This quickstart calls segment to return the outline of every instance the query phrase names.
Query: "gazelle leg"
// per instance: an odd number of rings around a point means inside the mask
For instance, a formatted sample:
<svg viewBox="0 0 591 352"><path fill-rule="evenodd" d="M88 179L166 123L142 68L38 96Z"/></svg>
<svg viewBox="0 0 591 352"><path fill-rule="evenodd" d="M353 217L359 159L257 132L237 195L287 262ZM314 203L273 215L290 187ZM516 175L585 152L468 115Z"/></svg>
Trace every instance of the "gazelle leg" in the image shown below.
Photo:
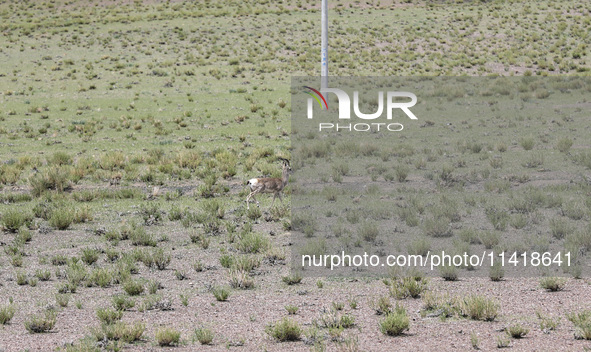
<svg viewBox="0 0 591 352"><path fill-rule="evenodd" d="M273 207L275 199L277 195L277 193L274 193L274 194L271 206L269 207L272 208Z"/></svg>
<svg viewBox="0 0 591 352"><path fill-rule="evenodd" d="M246 201L247 203L247 209L249 209L249 202L251 198L256 202L258 208L259 207L260 207L258 200L256 200L255 195L255 194L259 193L256 191L252 191L247 197Z"/></svg>
<svg viewBox="0 0 591 352"><path fill-rule="evenodd" d="M260 207L259 201L256 199L254 195L253 195L252 199L256 202L257 207Z"/></svg>
<svg viewBox="0 0 591 352"><path fill-rule="evenodd" d="M252 196L253 198L253 196L255 192L254 191L252 192L247 196L246 201L247 205L247 209L249 209L249 201Z"/></svg>

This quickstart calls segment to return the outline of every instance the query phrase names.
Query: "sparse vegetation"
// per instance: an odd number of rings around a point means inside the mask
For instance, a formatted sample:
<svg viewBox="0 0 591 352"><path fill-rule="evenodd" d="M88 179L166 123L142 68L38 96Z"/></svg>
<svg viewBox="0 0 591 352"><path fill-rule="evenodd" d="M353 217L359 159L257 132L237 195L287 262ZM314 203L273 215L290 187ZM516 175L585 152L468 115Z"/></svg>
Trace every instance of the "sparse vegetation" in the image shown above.
<svg viewBox="0 0 591 352"><path fill-rule="evenodd" d="M572 322L575 327L575 332L574 334L576 339L591 340L591 311L587 310L584 310L577 313L574 312L567 314L567 319Z"/></svg>
<svg viewBox="0 0 591 352"><path fill-rule="evenodd" d="M54 311L49 310L44 313L30 316L24 323L26 330L30 333L45 333L51 331L55 325L57 315L58 314Z"/></svg>
<svg viewBox="0 0 591 352"><path fill-rule="evenodd" d="M481 295L469 295L462 300L460 304L460 310L462 315L467 317L473 320L492 321L497 317L499 308L499 304L494 300Z"/></svg>
<svg viewBox="0 0 591 352"><path fill-rule="evenodd" d="M3 225L4 230L14 233L16 233L21 227L30 225L33 219L31 215L21 210L11 209L2 214L1 221L2 227Z"/></svg>
<svg viewBox="0 0 591 352"><path fill-rule="evenodd" d="M376 93L389 85L407 87L417 95L416 120L407 119L401 110L382 105L405 130L355 133L344 128L319 132L299 125L313 122L291 118L301 87L291 86L285 76L316 76L317 40L314 34L319 8L311 2L288 0L279 2L101 1L5 1L0 4L0 54L4 58L0 70L0 212L2 267L0 318L6 336L21 336L3 348L23 351L39 341L45 348L69 351L126 350L125 344L142 340L134 349L183 345L187 324L169 319L196 316L212 326L197 329L192 340L211 345L219 318L203 314L245 302L252 305L252 329L268 322L260 313L268 294L279 296L274 319L290 314L292 325L312 323L309 334L298 332L299 347L320 350L372 350L367 334L388 334L403 334L405 322L417 320L419 340L426 322L446 330L448 317L496 321L500 302L472 297L471 293L493 290L505 308L510 288L522 285L521 266L442 265L429 274L442 277L429 280L406 273L395 276L378 267L341 265L344 279L324 275L326 265L299 272L289 270L299 254L366 253L380 256L410 254L421 260L434 253L479 255L483 248L496 254L544 252L571 254L574 265L547 274L586 278L591 245L590 211L591 153L588 148L589 4L578 1L531 2L475 1L334 2L329 10L339 18L331 28L331 80L341 76L375 76L359 94L359 109L368 115L380 109ZM586 287L585 280L546 277L524 284L532 298L551 296L539 321L544 334L557 328L560 302ZM290 158L295 169L280 206L245 209L246 179L281 176L276 159ZM259 332L216 337L217 348L275 349ZM76 342L72 331L59 325L96 311L95 326L75 333L86 338ZM398 315L397 299L420 298L429 309ZM495 339L462 327L474 348L494 348ZM572 314L576 339L589 339L589 319ZM314 122L324 113L342 111L333 93L324 108L314 104ZM565 333L543 336L548 350L563 346ZM309 314L316 308L327 307L325 324L315 325ZM210 295L226 284L230 302L220 304ZM22 333L24 323L31 332L59 330L59 338ZM501 333L497 347L523 344ZM382 316L362 318L368 296L371 309ZM128 323L139 319L150 325L156 309L160 326ZM584 349L583 341L569 341L572 350ZM526 335L532 346L539 342L539 333ZM474 286L472 276L487 276L491 277ZM319 207L300 203L308 195ZM519 317L531 329L533 317ZM363 277L385 276L384 282ZM568 290L555 296L544 291ZM355 291L363 286L371 296ZM383 116L367 122L386 122ZM207 305L197 303L204 293ZM391 77L382 85L378 77Z"/></svg>
<svg viewBox="0 0 591 352"><path fill-rule="evenodd" d="M3 325L9 324L14 315L16 310L14 306L11 304L7 305L4 305L0 306L0 324Z"/></svg>
<svg viewBox="0 0 591 352"><path fill-rule="evenodd" d="M214 334L212 330L207 328L197 328L194 333L194 337L200 344L204 345L208 345L212 344L214 338Z"/></svg>
<svg viewBox="0 0 591 352"><path fill-rule="evenodd" d="M217 301L221 301L221 302L225 301L229 298L230 294L230 290L228 288L224 287L215 287L212 291L213 294Z"/></svg>
<svg viewBox="0 0 591 352"><path fill-rule="evenodd" d="M108 324L112 324L121 319L123 315L123 311L121 310L115 310L108 308L99 308L96 312L98 319L102 322L100 323Z"/></svg>
<svg viewBox="0 0 591 352"><path fill-rule="evenodd" d="M299 340L302 334L302 329L298 323L288 318L284 318L284 319L268 326L266 330L268 334L277 340L281 342L291 341L295 341Z"/></svg>
<svg viewBox="0 0 591 352"><path fill-rule="evenodd" d="M517 339L525 337L529 332L529 329L525 327L520 324L510 325L506 330L507 334L511 337Z"/></svg>
<svg viewBox="0 0 591 352"><path fill-rule="evenodd" d="M394 310L386 315L385 318L380 321L379 326L381 332L386 335L391 336L397 336L402 334L409 329L410 322L405 309L401 306L396 306Z"/></svg>
<svg viewBox="0 0 591 352"><path fill-rule="evenodd" d="M156 331L155 336L156 341L158 345L163 347L168 346L174 346L179 344L181 333L173 328L165 327Z"/></svg>
<svg viewBox="0 0 591 352"><path fill-rule="evenodd" d="M561 291L563 290L566 283L566 281L564 278L554 277L545 277L541 279L540 280L540 285L542 288L552 292Z"/></svg>

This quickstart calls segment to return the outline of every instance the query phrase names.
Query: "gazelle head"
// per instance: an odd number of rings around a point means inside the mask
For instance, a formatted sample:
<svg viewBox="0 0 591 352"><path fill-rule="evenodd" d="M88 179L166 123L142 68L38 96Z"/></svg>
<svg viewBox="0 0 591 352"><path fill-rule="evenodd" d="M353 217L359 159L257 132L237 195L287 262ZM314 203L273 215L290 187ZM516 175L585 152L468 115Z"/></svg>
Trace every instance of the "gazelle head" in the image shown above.
<svg viewBox="0 0 591 352"><path fill-rule="evenodd" d="M290 172L292 171L289 160L288 160L284 158L278 158L282 163L284 169L287 169L288 172Z"/></svg>

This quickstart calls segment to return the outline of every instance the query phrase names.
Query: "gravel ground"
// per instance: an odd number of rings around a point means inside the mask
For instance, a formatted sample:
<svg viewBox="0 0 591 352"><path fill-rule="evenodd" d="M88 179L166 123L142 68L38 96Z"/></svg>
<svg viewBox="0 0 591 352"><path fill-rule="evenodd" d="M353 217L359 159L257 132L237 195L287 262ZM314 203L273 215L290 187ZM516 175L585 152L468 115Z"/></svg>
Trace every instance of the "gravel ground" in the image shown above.
<svg viewBox="0 0 591 352"><path fill-rule="evenodd" d="M161 277L164 287L161 292L172 300L174 311L153 310L142 313L134 309L124 314L124 321L142 321L146 324L145 341L125 348L130 351L170 350L179 351L220 351L230 349L251 351L258 350L281 351L308 351L311 347L303 342L277 343L265 333L265 326L286 316L285 305L294 305L300 308L292 317L306 328L336 301L345 303L344 311L352 314L355 318L356 327L344 331L343 337L355 337L360 350L373 351L448 351L471 350L470 335L474 332L478 337L480 349L486 351L496 349L497 336L504 336L503 328L519 322L531 330L525 338L511 341L513 351L581 351L591 347L591 342L573 339L574 327L565 317L566 313L591 308L591 290L585 280L569 280L562 292L547 292L539 287L539 280L534 278L509 278L504 281L494 283L485 278L472 278L450 283L437 278L430 280L429 286L434 291L458 295L477 293L498 299L501 307L499 317L493 322L480 322L456 318L444 320L436 317L420 317L422 299L408 299L400 301L407 310L411 319L410 330L400 337L387 337L379 332L378 323L381 318L368 306L371 299L388 293L387 287L380 280L368 279L325 280L323 289L316 286L316 278L305 278L300 285L286 286L277 278L288 273L285 266L262 267L263 274L255 277L257 289L244 291L233 291L227 302L219 302L204 288L204 284L220 280L222 269L210 270L184 281L172 280L170 270L150 273L143 268L140 274ZM0 350L5 351L45 351L74 342L88 334L90 328L99 324L95 314L96 308L110 306L111 295L123 291L118 286L105 289L95 288L82 288L72 296L69 306L60 310L55 327L52 332L44 334L28 334L22 325L28 315L39 311L44 307L40 302L52 303L53 282L40 282L36 287L20 286L7 280L11 276L3 270L2 298L13 296L18 309L14 319L0 330ZM172 326L181 331L184 344L178 347L164 349L156 346L153 336L159 326ZM214 345L202 346L191 341L193 329L202 325L209 327L215 332ZM548 316L561 318L558 329L547 334L540 331L536 311ZM188 307L181 304L177 296L184 292L189 298ZM357 309L351 309L346 302L354 298L358 303ZM340 344L328 342L328 350L336 350ZM82 301L83 309L76 309L75 301Z"/></svg>

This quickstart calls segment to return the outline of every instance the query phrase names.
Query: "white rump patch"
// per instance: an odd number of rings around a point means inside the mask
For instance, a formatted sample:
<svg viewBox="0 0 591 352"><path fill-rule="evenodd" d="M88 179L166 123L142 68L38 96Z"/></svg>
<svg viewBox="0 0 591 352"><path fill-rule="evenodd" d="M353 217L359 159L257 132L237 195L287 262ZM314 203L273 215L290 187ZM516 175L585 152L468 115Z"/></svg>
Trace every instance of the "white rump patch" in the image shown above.
<svg viewBox="0 0 591 352"><path fill-rule="evenodd" d="M258 182L259 181L255 178L251 179L247 182L252 186L256 186Z"/></svg>

